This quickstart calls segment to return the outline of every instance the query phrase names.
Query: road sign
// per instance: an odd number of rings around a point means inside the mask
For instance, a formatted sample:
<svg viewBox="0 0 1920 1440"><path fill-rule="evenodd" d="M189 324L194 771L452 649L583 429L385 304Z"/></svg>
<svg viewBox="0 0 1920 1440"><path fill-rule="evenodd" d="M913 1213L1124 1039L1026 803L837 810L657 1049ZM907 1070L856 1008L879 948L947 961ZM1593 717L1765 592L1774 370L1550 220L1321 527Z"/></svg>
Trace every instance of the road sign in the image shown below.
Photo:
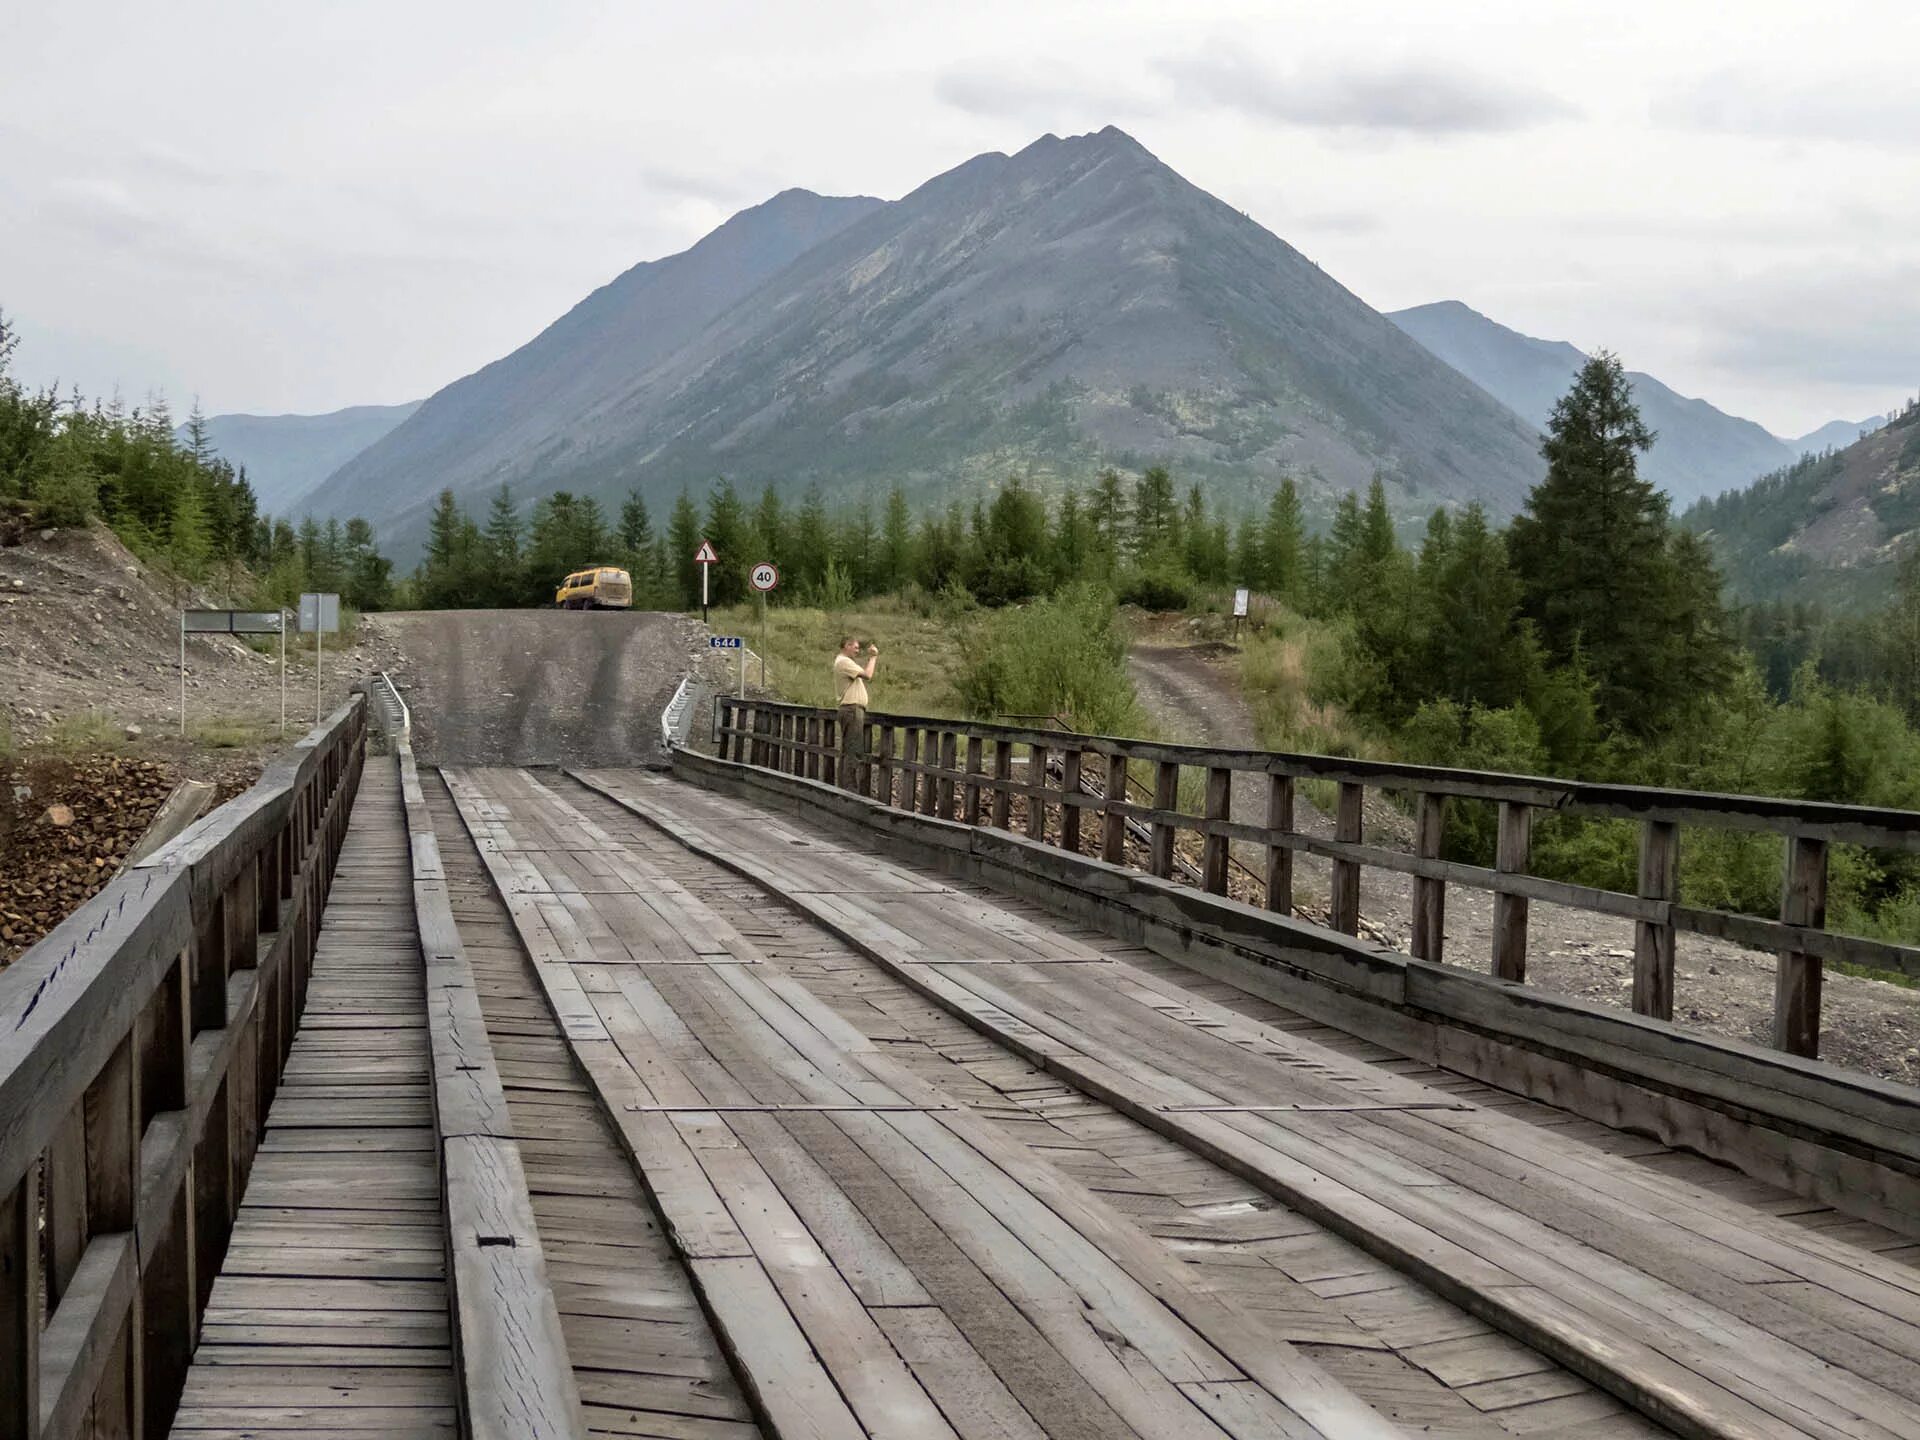
<svg viewBox="0 0 1920 1440"><path fill-rule="evenodd" d="M299 623L301 631L311 633L336 633L340 630L339 595L332 593L304 593L300 596Z"/></svg>
<svg viewBox="0 0 1920 1440"><path fill-rule="evenodd" d="M190 609L182 612L183 627L189 634L279 634L282 630L282 615L278 612L253 612L232 610Z"/></svg>
<svg viewBox="0 0 1920 1440"><path fill-rule="evenodd" d="M752 568L749 578L750 584L753 589L762 593L771 591L777 587L779 578L777 568L770 562L760 562Z"/></svg>
<svg viewBox="0 0 1920 1440"><path fill-rule="evenodd" d="M286 617L283 611L259 612L224 609L182 609L181 616L179 651L180 695L180 733L184 736L187 731L187 639L190 634L276 634L280 635L281 734L284 739L286 723Z"/></svg>
<svg viewBox="0 0 1920 1440"><path fill-rule="evenodd" d="M719 558L710 541L703 539L694 558L696 564L707 565L718 563Z"/></svg>
<svg viewBox="0 0 1920 1440"><path fill-rule="evenodd" d="M717 649L739 649L744 647L743 637L735 636L721 636L717 635L709 637L709 647Z"/></svg>
<svg viewBox="0 0 1920 1440"><path fill-rule="evenodd" d="M1233 615L1237 618L1245 618L1249 612L1249 590L1245 588L1239 588L1235 590Z"/></svg>

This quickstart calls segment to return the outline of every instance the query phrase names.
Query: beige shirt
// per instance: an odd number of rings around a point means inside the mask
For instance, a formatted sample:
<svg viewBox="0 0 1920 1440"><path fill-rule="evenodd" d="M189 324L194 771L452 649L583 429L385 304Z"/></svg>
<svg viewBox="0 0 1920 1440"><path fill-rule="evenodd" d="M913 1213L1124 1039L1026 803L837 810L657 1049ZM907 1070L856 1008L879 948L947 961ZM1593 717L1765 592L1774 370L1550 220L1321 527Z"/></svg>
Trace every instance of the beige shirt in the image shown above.
<svg viewBox="0 0 1920 1440"><path fill-rule="evenodd" d="M836 656L832 667L838 693L838 704L866 706L869 700L863 673L864 667L858 662L843 653Z"/></svg>

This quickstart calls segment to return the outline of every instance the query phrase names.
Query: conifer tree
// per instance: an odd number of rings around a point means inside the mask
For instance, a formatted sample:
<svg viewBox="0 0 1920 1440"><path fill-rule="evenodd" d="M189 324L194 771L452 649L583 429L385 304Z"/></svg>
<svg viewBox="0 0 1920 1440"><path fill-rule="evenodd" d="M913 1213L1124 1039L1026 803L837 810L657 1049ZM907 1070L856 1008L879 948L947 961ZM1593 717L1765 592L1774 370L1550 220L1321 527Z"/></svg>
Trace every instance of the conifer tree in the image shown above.
<svg viewBox="0 0 1920 1440"><path fill-rule="evenodd" d="M1277 597L1295 605L1304 603L1302 568L1304 556L1305 528L1296 482L1291 476L1283 478L1270 503L1261 536L1262 552L1262 584Z"/></svg>

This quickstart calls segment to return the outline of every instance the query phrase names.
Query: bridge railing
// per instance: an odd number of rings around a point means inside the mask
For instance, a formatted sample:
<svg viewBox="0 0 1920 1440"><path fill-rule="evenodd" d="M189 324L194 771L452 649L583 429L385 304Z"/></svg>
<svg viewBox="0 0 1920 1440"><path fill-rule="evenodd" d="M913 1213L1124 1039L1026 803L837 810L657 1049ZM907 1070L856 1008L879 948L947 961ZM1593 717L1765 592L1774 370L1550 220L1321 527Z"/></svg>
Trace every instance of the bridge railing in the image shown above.
<svg viewBox="0 0 1920 1440"><path fill-rule="evenodd" d="M1178 849L1182 834L1199 837L1198 884L1212 893L1227 894L1230 843L1257 846L1261 860L1257 902L1280 912L1292 908L1296 854L1330 861L1329 920L1336 931L1359 933L1361 872L1371 866L1412 876L1411 951L1417 960L1443 961L1447 887L1461 886L1494 894L1490 965L1496 978L1526 981L1529 907L1533 900L1631 920L1635 927L1632 1009L1643 1016L1672 1020L1676 939L1680 931L1717 937L1778 954L1772 1044L1795 1055L1817 1056L1824 967L1836 960L1920 978L1920 948L1827 930L1828 854L1836 842L1903 851L1920 851L1920 812L1564 780L1294 753L1213 749L1009 725L869 713L864 772L845 776L837 711L722 696L716 730L722 758L843 785L891 806L972 824L1010 828L1017 798L1027 836L1172 880L1197 869ZM1681 826L1778 834L1784 861L1778 920L1683 903L1678 889ZM1529 874L1533 822L1542 813L1631 821L1639 826L1637 888L1629 894ZM1492 868L1445 859L1440 852L1447 806L1462 800L1497 806L1497 855ZM1369 789L1412 797L1415 825L1411 852L1365 842L1361 817ZM1312 780L1335 788L1332 839L1310 836L1295 825L1297 787ZM1256 819L1232 814L1233 778L1243 772L1263 778L1263 813ZM1151 778L1150 802L1128 799L1128 777ZM1182 794L1200 796L1198 812L1183 807Z"/></svg>
<svg viewBox="0 0 1920 1440"><path fill-rule="evenodd" d="M174 1412L270 1102L279 1082L305 996L318 925L365 755L366 703L357 696L266 769L257 784L111 883L0 975L0 1440L63 1440L70 1435L160 1435Z"/></svg>

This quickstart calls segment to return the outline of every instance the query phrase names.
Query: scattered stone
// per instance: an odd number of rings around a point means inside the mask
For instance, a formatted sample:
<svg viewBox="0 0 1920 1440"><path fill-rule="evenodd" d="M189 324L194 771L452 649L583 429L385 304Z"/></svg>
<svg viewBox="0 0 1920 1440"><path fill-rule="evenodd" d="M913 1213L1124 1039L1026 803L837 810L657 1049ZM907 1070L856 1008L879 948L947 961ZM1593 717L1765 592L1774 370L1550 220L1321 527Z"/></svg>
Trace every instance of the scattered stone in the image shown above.
<svg viewBox="0 0 1920 1440"><path fill-rule="evenodd" d="M59 803L55 803L46 810L44 817L47 822L56 827L61 828L70 827L74 822L74 814L69 806Z"/></svg>
<svg viewBox="0 0 1920 1440"><path fill-rule="evenodd" d="M143 728L137 724L129 723L124 728L123 733L128 740L134 740L140 738L144 733Z"/></svg>

